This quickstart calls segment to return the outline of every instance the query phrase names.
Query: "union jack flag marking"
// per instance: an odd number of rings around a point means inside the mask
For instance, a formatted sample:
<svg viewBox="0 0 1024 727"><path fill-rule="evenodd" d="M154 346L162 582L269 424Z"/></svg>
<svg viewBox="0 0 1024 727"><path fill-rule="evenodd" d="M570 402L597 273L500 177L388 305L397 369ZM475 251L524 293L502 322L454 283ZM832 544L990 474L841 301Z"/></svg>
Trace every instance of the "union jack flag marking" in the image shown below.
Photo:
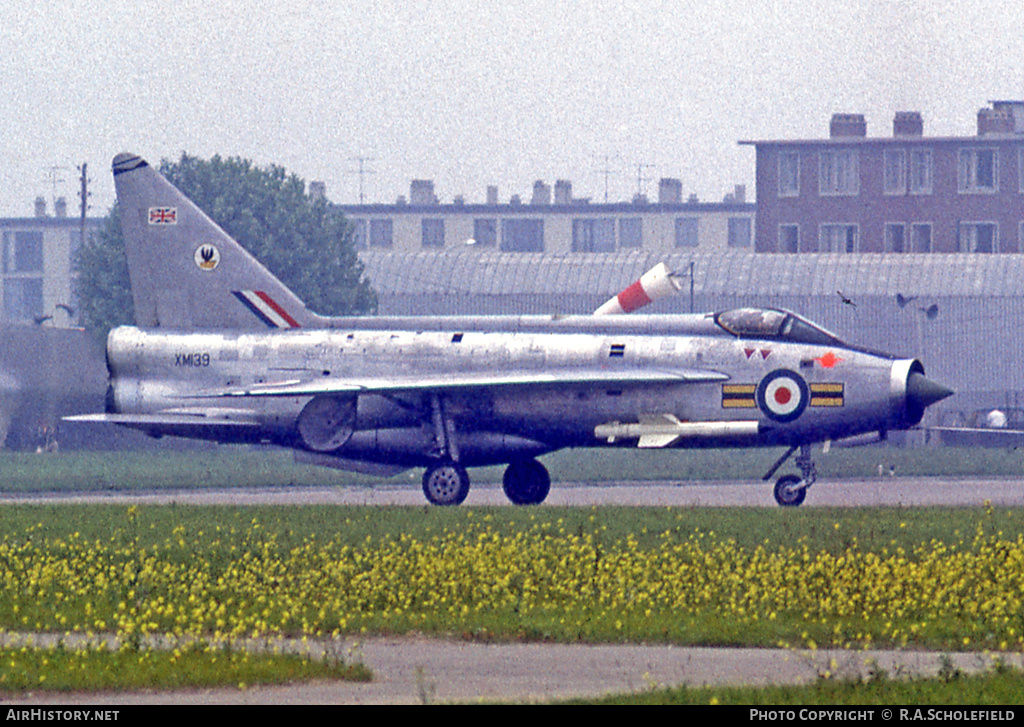
<svg viewBox="0 0 1024 727"><path fill-rule="evenodd" d="M232 291L234 296L241 302L269 328L300 328L300 324L268 294L262 291Z"/></svg>
<svg viewBox="0 0 1024 727"><path fill-rule="evenodd" d="M176 208L172 207L155 207L149 209L149 225L176 225Z"/></svg>

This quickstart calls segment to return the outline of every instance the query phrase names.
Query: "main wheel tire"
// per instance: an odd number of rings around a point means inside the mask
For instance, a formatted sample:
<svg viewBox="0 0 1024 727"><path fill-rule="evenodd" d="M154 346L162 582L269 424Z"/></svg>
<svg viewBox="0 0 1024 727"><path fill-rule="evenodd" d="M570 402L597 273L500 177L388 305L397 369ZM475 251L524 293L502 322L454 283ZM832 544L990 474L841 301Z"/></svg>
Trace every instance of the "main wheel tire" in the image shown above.
<svg viewBox="0 0 1024 727"><path fill-rule="evenodd" d="M536 460L524 460L510 463L506 469L503 478L503 490L510 501L517 505L533 505L542 503L546 498L550 490L550 476L546 468Z"/></svg>
<svg viewBox="0 0 1024 727"><path fill-rule="evenodd" d="M455 463L446 463L429 467L424 474L422 485L424 494L430 503L439 506L452 506L461 504L467 497L470 486L469 476L465 468Z"/></svg>
<svg viewBox="0 0 1024 727"><path fill-rule="evenodd" d="M794 487L802 481L799 476L790 474L780 477L776 482L774 489L774 497L779 505L785 507L797 507L804 501L806 494L806 488L800 487Z"/></svg>

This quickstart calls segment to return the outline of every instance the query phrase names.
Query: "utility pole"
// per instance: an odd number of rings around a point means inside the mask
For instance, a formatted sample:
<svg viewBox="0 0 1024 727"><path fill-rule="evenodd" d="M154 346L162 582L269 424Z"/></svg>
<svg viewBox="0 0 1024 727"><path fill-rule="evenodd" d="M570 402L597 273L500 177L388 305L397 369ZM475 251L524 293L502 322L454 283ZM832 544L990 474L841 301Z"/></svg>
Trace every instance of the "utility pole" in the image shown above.
<svg viewBox="0 0 1024 727"><path fill-rule="evenodd" d="M84 247L85 241L87 212L89 208L88 199L91 195L88 189L87 163L83 162L79 168L80 174L80 189L79 193L80 199L80 236L79 245Z"/></svg>
<svg viewBox="0 0 1024 727"><path fill-rule="evenodd" d="M357 170L349 170L348 174L359 174L359 203L364 205L364 176L368 174L376 174L374 170L365 169L365 163L376 161L375 158L359 156L357 157L351 157L348 161L357 161L359 166Z"/></svg>

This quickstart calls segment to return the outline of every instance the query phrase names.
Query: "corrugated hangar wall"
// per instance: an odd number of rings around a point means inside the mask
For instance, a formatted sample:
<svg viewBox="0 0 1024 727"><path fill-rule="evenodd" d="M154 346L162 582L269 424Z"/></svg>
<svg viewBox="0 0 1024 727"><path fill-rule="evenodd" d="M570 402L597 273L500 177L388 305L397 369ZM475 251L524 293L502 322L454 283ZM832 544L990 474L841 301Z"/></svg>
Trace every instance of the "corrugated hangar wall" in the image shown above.
<svg viewBox="0 0 1024 727"><path fill-rule="evenodd" d="M375 253L362 255L368 276L379 295L381 315L524 314L589 313L661 261L680 276L682 290L672 298L654 303L649 313L689 313L692 304L695 313L750 305L787 308L808 317L849 342L902 356L919 356L931 377L954 388L958 394L935 408L932 423L957 423L976 409L1024 405L1024 255L941 255L819 254L791 255L736 253L706 255L678 254L660 258L636 253L579 255L557 258L540 254L460 253L455 250L417 254Z"/></svg>

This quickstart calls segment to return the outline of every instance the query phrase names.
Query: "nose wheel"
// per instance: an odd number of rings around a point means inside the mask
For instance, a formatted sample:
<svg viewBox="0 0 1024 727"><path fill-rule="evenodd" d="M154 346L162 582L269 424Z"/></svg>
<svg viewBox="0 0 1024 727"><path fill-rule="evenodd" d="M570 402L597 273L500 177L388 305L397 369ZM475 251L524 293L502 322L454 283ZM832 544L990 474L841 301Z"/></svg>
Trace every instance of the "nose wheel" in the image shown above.
<svg viewBox="0 0 1024 727"><path fill-rule="evenodd" d="M774 496L776 501L780 506L787 507L795 507L800 505L804 501L806 494L806 487L800 486L801 478L795 474L790 474L780 477L776 482L774 488Z"/></svg>
<svg viewBox="0 0 1024 727"><path fill-rule="evenodd" d="M801 454L794 460L801 472L800 476L794 474L784 475L776 481L773 492L776 502L782 507L796 507L803 503L806 496L806 491L817 479L816 468L810 455L810 445L800 445ZM795 451L797 447L793 446L775 463L764 479L769 480L774 474Z"/></svg>

